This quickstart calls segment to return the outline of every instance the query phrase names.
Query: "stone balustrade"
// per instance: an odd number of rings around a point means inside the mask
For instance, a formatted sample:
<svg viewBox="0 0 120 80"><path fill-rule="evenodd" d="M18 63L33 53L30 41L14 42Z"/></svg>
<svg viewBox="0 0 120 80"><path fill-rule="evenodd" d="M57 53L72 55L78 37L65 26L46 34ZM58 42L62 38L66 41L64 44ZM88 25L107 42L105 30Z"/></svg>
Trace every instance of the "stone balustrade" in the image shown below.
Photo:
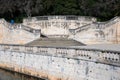
<svg viewBox="0 0 120 80"><path fill-rule="evenodd" d="M116 17L108 21L104 22L98 22L94 23L96 26L96 28L101 29L105 29L106 27L110 27L110 26L115 24L120 21L120 18L118 17Z"/></svg>
<svg viewBox="0 0 120 80"><path fill-rule="evenodd" d="M35 22L33 21L46 20L50 20L55 19L68 20L86 20L84 21L88 20L86 21L92 21L90 20L95 21L96 21L96 18L92 17L84 16L76 16L72 15L68 15L66 16L38 16L24 19L23 22L33 22L31 21Z"/></svg>
<svg viewBox="0 0 120 80"><path fill-rule="evenodd" d="M62 34L64 35L47 35L47 37L52 38L68 38L70 36L66 35Z"/></svg>
<svg viewBox="0 0 120 80"><path fill-rule="evenodd" d="M23 24L14 24L12 25L3 19L1 19L0 22L0 24L2 24L6 27L11 30L14 29L21 29L32 33L39 34L40 34L41 30L39 29L34 29L30 27L22 25Z"/></svg>
<svg viewBox="0 0 120 80"><path fill-rule="evenodd" d="M48 56L61 57L68 58L68 59L72 58L73 59L84 60L101 63L114 65L119 66L120 66L120 52L118 51L103 50L97 49L91 49L87 48L89 49L84 48L68 47L45 47L41 46L37 47L31 46L15 45L8 45L4 44L2 45L1 43L0 48L0 50L3 51L10 51L15 52L19 52L23 53L22 52L30 54L35 54Z"/></svg>
<svg viewBox="0 0 120 80"><path fill-rule="evenodd" d="M72 32L74 34L78 33L79 32L86 30L90 28L99 29L104 29L108 27L112 27L110 26L113 25L120 21L120 18L118 17L116 17L108 21L104 22L95 22L91 24L89 24L79 27L75 29L69 29L71 33Z"/></svg>
<svg viewBox="0 0 120 80"><path fill-rule="evenodd" d="M77 33L85 30L91 28L92 25L93 27L93 24L89 24L85 25L81 27L79 27L75 29L69 29L71 33L72 31L75 35Z"/></svg>

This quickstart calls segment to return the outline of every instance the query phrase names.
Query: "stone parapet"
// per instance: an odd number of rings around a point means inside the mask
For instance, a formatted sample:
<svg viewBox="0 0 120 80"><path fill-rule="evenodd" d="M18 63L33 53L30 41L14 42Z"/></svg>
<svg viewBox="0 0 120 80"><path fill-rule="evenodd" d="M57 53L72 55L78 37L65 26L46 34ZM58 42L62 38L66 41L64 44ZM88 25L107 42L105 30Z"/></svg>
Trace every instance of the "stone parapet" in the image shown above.
<svg viewBox="0 0 120 80"><path fill-rule="evenodd" d="M15 52L19 52L23 53L21 52L28 53L42 55L49 56L60 57L64 58L68 58L82 60L86 60L90 61L103 63L108 64L119 66L120 66L120 53L119 49L118 51L109 50L105 49L101 49L97 48L98 49L83 47L84 48L80 47L81 48L73 47L47 47L41 46L37 47L33 46L15 45L7 45L3 44L5 45L0 45L0 50L5 51Z"/></svg>
<svg viewBox="0 0 120 80"><path fill-rule="evenodd" d="M95 22L96 20L96 18L94 17L84 16L80 16L68 15L64 16L60 15L62 16L38 16L24 19L23 21L24 23L29 22L31 22L43 20L58 20L56 19L61 20L74 20L87 21L91 21Z"/></svg>

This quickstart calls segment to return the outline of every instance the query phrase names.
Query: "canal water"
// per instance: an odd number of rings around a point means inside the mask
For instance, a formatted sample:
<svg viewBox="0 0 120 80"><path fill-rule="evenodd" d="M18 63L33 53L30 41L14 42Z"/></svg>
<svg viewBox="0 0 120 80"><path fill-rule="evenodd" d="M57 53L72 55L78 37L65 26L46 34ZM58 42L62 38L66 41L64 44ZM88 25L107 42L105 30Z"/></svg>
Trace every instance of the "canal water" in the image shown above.
<svg viewBox="0 0 120 80"><path fill-rule="evenodd" d="M33 77L26 75L25 75L18 73L13 72L6 70L0 69L0 80L44 80L42 79Z"/></svg>

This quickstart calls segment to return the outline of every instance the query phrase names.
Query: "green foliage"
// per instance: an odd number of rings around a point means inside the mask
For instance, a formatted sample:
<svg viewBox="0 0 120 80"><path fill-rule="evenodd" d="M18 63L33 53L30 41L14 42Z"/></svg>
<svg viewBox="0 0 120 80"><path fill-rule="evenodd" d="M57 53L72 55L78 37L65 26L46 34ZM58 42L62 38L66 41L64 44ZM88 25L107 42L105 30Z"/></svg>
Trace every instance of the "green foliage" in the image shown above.
<svg viewBox="0 0 120 80"><path fill-rule="evenodd" d="M66 1L62 0L63 1L59 0L55 0L55 4L53 10L53 14L56 15L77 15L79 11L79 9L77 9L77 5L75 4L77 4L76 0L64 0Z"/></svg>
<svg viewBox="0 0 120 80"><path fill-rule="evenodd" d="M107 20L111 18L116 16L120 16L120 0L0 0L0 17L4 17L5 19L9 21L10 19L14 19L16 23L17 22L22 22L22 19L25 17L37 16L48 15L71 15L88 16L92 16L97 17L99 21L102 21Z"/></svg>

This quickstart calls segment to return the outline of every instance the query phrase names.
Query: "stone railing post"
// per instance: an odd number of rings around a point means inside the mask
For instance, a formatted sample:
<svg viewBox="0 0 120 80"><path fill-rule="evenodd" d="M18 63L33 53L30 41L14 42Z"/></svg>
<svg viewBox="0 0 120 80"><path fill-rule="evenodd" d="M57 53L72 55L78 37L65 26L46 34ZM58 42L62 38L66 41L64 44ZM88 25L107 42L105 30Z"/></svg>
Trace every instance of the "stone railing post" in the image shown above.
<svg viewBox="0 0 120 80"><path fill-rule="evenodd" d="M26 46L25 47L25 52L28 53L33 53L33 47L29 46L30 47Z"/></svg>
<svg viewBox="0 0 120 80"><path fill-rule="evenodd" d="M56 56L56 48L50 48L46 49L48 50L48 55L52 56Z"/></svg>

